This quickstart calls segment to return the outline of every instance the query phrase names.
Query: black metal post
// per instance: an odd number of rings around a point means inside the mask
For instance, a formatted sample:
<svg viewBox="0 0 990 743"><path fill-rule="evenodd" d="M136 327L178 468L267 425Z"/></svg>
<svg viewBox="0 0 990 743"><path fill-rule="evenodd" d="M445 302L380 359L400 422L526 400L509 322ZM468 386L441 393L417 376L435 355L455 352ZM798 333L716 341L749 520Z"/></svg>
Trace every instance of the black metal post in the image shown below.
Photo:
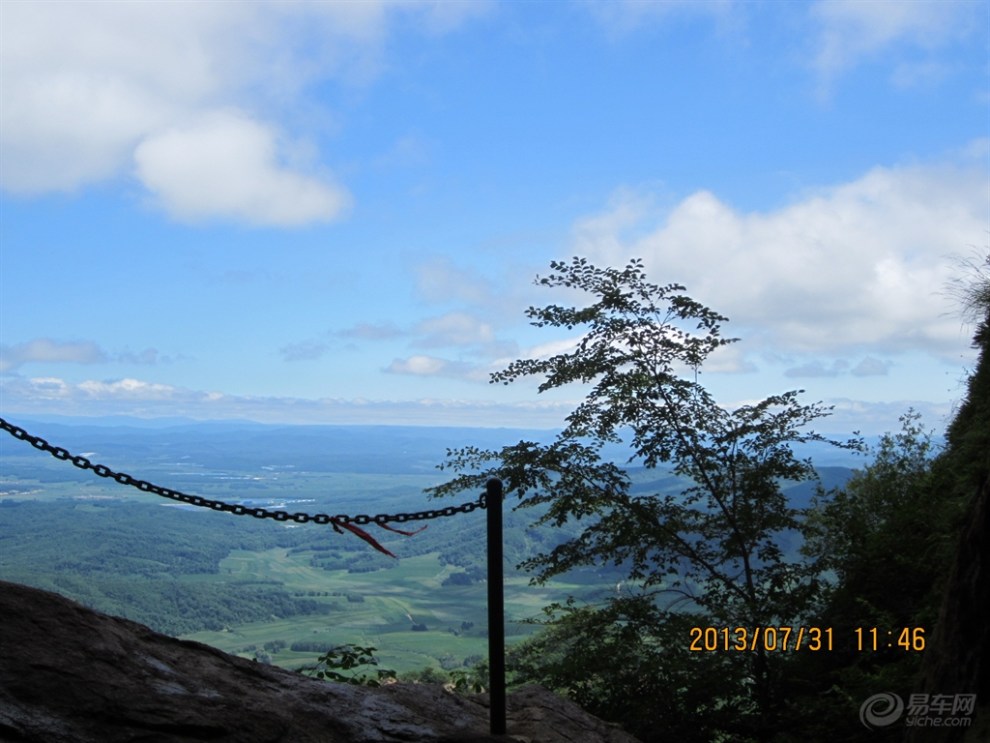
<svg viewBox="0 0 990 743"><path fill-rule="evenodd" d="M506 731L505 651L503 560L503 531L502 514L503 488L501 480L493 478L486 483L488 613L490 709L490 731L492 735L504 735Z"/></svg>

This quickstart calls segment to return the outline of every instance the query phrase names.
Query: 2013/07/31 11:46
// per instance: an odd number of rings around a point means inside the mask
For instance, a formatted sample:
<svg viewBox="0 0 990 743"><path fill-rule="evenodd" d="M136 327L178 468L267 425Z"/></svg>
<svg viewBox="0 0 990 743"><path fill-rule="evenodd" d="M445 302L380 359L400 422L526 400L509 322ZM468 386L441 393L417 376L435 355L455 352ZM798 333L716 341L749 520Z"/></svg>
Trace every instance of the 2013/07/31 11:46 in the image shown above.
<svg viewBox="0 0 990 743"><path fill-rule="evenodd" d="M834 646L834 628L777 626L779 627L691 627L689 650L697 652L733 651L740 652L752 652L760 649L768 652L807 651L813 652L832 651ZM888 649L899 649L910 652L922 652L925 648L925 629L921 627L909 627L887 630L875 627L856 627L853 632L857 652L875 652Z"/></svg>

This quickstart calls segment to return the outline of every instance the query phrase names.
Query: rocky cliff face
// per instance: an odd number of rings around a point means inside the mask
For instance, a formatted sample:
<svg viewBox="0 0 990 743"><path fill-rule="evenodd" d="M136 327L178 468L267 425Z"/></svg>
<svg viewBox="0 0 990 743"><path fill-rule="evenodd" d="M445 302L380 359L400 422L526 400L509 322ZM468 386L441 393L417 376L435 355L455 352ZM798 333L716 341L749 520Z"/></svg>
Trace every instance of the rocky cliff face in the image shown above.
<svg viewBox="0 0 990 743"><path fill-rule="evenodd" d="M990 542L990 257L988 253L984 269L964 293L965 302L975 317L983 317L974 336L974 347L979 349L979 360L967 383L967 395L947 430L947 449L943 457L955 474L969 503L956 549L955 559L944 590L934 635L925 654L923 666L923 692L931 694L975 694L977 707L972 727L964 729L916 729L909 731L906 741L937 741L948 743L990 740L990 552L987 547Z"/></svg>
<svg viewBox="0 0 990 743"><path fill-rule="evenodd" d="M930 694L977 694L977 707L972 726L968 728L912 729L906 739L909 743L924 742L990 741L990 565L987 556L987 546L990 542L990 475L987 475L970 506L960 538L955 562L946 587L935 633L925 655L924 663L923 692Z"/></svg>
<svg viewBox="0 0 990 743"><path fill-rule="evenodd" d="M489 737L487 695L459 696L428 684L396 684L377 689L330 683L241 659L204 645L163 636L133 622L96 613L59 595L0 581L0 740L46 743L205 741L320 743L523 741L535 743L635 743L635 739L539 687L529 687L508 695L508 736Z"/></svg>

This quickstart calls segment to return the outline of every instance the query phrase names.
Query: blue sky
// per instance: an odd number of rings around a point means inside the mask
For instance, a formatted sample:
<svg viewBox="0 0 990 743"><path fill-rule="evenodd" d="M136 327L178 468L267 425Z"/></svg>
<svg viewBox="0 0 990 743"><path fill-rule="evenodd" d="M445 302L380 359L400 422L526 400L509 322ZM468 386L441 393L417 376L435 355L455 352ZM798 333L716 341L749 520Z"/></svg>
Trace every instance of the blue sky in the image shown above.
<svg viewBox="0 0 990 743"><path fill-rule="evenodd" d="M990 243L990 5L985 2L615 2L77 3L4 1L0 15L0 410L7 417L47 414L247 418L267 422L554 426L581 395L580 388L537 396L534 384L490 386L487 375L514 359L572 348L576 335L528 327L526 306L570 299L532 285L552 260L578 255L615 267L640 256L654 282L686 284L689 294L731 318L726 331L743 340L712 360L703 378L727 406L795 388L837 407L825 430L893 431L899 415L913 405L938 429L959 399L974 352L948 285Z"/></svg>

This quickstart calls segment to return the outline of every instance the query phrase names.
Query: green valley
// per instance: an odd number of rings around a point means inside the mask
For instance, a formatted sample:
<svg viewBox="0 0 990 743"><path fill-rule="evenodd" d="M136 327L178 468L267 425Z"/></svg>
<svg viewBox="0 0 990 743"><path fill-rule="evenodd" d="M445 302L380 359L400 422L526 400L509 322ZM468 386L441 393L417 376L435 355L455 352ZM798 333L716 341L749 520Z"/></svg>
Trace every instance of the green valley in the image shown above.
<svg viewBox="0 0 990 743"><path fill-rule="evenodd" d="M382 667L404 673L429 668L449 670L471 666L487 656L484 511L425 521L426 529L410 538L367 526L366 530L399 557L381 555L351 533L336 534L330 526L287 524L185 506L101 479L5 436L0 442L0 578L59 592L95 609L138 621L162 632L207 643L225 651L290 668L312 664L326 647L347 643L375 646ZM293 512L364 514L411 512L451 505L453 500L429 500L422 490L441 479L428 463L442 461L444 444L481 439L510 441L534 432L363 427L274 429L257 426L193 426L153 429L37 424L35 430L100 462L165 486L213 499ZM536 511L514 512L506 502L505 527L507 642L514 643L533 633L544 606L573 596L580 602L596 602L620 589L621 570L611 565L576 571L543 586L533 586L516 565L576 534L577 525L531 527ZM639 488L677 488L677 480L643 472ZM849 472L841 467L826 471L826 481L841 481ZM377 448L383 467L376 472L366 452ZM464 493L462 503L477 496Z"/></svg>

